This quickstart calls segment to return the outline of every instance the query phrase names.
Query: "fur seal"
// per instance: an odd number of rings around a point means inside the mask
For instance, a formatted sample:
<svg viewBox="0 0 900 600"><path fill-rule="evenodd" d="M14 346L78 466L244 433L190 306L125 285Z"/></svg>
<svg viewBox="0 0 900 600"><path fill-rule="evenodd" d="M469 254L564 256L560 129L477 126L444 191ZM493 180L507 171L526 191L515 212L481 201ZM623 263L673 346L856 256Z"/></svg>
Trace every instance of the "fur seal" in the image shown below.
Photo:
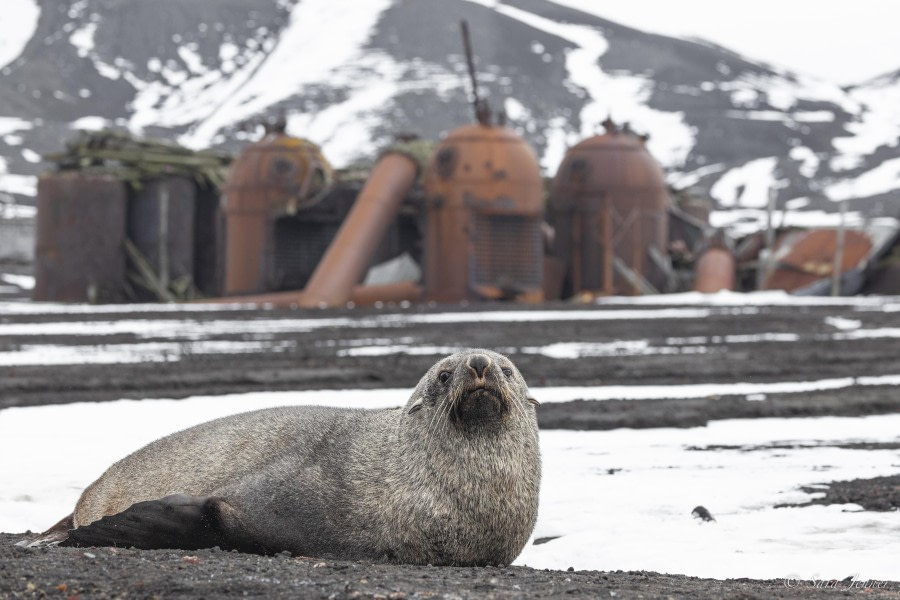
<svg viewBox="0 0 900 600"><path fill-rule="evenodd" d="M509 359L490 350L470 349L442 358L422 377L405 407L391 410L335 409L320 407L289 407L266 409L217 419L159 439L114 464L82 493L69 523L64 519L57 527L70 528L62 545L105 545L190 549L213 547L266 554L288 551L295 555L436 565L505 565L515 559L528 540L536 521L541 470L535 404L521 375Z"/></svg>

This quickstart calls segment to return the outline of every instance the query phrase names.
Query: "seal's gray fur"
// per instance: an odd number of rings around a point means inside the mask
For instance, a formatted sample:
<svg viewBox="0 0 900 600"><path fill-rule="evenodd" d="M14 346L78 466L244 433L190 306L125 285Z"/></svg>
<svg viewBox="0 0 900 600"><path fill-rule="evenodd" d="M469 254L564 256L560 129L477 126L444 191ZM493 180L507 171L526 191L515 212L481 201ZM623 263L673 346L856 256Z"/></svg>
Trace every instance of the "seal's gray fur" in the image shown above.
<svg viewBox="0 0 900 600"><path fill-rule="evenodd" d="M267 409L214 420L158 440L118 462L86 489L76 506L69 542L185 548L212 545L262 552L288 551L298 555L456 565L508 564L518 555L532 532L537 515L540 467L536 413L523 377L508 358L487 350L466 350L440 360L424 375L404 408L389 410L361 410L300 407Z"/></svg>

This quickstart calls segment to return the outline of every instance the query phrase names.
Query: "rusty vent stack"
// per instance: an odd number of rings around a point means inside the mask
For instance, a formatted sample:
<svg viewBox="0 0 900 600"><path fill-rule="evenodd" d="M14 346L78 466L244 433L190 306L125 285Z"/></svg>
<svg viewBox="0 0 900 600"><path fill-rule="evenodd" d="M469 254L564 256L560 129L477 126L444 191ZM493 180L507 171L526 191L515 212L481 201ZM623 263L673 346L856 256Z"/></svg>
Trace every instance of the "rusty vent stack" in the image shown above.
<svg viewBox="0 0 900 600"><path fill-rule="evenodd" d="M548 291L548 296L569 296L580 293L636 295L666 291L667 268L668 197L662 170L645 148L646 137L637 135L627 127L618 128L609 119L604 123L606 133L582 141L567 152L553 181L549 210L551 223L556 230L552 255L565 267L562 290Z"/></svg>
<svg viewBox="0 0 900 600"><path fill-rule="evenodd" d="M463 20L462 31L472 85L475 114L478 123L455 129L442 140L426 166L424 177L426 199L424 257L425 299L441 302L457 302L465 300L510 299L538 302L542 300L543 250L541 231L544 210L543 189L536 155L526 141L502 124L492 124L487 102L479 97L467 24Z"/></svg>

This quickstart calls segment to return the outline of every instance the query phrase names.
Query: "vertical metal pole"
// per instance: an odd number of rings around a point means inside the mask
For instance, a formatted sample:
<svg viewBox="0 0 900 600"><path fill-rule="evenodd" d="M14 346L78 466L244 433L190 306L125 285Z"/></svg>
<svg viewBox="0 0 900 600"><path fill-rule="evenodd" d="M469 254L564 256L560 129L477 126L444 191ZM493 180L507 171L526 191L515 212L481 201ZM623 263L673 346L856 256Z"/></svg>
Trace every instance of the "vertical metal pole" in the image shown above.
<svg viewBox="0 0 900 600"><path fill-rule="evenodd" d="M481 125L487 125L488 116L486 113L485 108L479 95L479 91L474 61L474 55L467 21L463 19L460 23L464 48L472 90L472 102L476 119Z"/></svg>
<svg viewBox="0 0 900 600"><path fill-rule="evenodd" d="M159 187L160 195L159 214L159 281L164 288L168 289L170 281L169 254L169 223L170 201L168 184L166 179L159 179Z"/></svg>
<svg viewBox="0 0 900 600"><path fill-rule="evenodd" d="M603 232L603 290L606 295L613 295L614 291L614 249L613 239L611 206L609 202L606 202L603 207L603 219L604 223Z"/></svg>
<svg viewBox="0 0 900 600"><path fill-rule="evenodd" d="M843 260L845 245L845 228L846 206L846 200L840 201L840 220L837 233L837 237L832 277L831 296L837 296L841 295L841 282L843 266Z"/></svg>
<svg viewBox="0 0 900 600"><path fill-rule="evenodd" d="M773 254L773 249L775 238L775 231L773 221L777 191L774 183L769 187L768 196L767 213L764 250L760 254L758 262L757 281L757 289L762 289L764 283L767 275L770 271Z"/></svg>

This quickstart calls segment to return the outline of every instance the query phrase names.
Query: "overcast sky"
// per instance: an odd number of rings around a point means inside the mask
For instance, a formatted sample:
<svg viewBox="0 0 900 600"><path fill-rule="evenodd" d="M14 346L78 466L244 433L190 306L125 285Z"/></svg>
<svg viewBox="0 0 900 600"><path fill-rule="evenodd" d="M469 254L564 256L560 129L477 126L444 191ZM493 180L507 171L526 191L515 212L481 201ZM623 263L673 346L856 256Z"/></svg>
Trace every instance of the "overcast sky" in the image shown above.
<svg viewBox="0 0 900 600"><path fill-rule="evenodd" d="M856 0L852 2L835 2L827 0L744 0L740 2L725 0L552 0L558 3L579 8L631 27L666 35L702 37L751 58L782 65L788 68L843 84L856 83L900 68L900 0Z"/></svg>

